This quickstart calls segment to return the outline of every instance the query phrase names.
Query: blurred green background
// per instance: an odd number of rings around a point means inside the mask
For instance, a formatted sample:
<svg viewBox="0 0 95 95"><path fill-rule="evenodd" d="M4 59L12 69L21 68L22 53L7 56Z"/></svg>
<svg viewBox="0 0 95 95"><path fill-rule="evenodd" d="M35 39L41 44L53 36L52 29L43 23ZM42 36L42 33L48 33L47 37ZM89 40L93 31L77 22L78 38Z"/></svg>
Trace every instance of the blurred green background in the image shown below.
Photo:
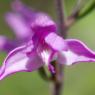
<svg viewBox="0 0 95 95"><path fill-rule="evenodd" d="M28 73L18 73L9 77L5 78L4 80L0 81L0 95L49 95L50 93L49 87L49 83L44 81L39 77L38 72L34 71L36 72ZM82 63L73 66L67 67L65 69L64 86L64 90L63 94L66 95L95 95L95 63ZM78 21L69 29L69 33L68 38L74 38L79 39L86 43L91 49L95 51L95 10L93 10L93 11L83 18ZM29 6L30 6L38 10L46 12L56 21L56 14L54 4L54 0L21 0L24 2ZM4 19L4 14L9 11L10 11L10 2L14 0L0 0L0 34L5 35L12 39L14 36L11 30L5 22ZM64 0L65 16L68 16L72 10L75 5L75 2L76 4L77 0ZM94 2L94 0L86 0L86 5L84 10L89 7L90 4ZM3 60L6 55L7 54L1 53L0 54L0 62L1 64Z"/></svg>

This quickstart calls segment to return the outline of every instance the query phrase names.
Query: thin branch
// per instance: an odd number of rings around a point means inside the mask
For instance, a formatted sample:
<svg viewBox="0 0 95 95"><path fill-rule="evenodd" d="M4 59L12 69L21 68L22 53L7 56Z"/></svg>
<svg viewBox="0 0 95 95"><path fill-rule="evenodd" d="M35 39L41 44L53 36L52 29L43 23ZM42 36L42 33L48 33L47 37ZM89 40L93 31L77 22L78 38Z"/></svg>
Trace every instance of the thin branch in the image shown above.
<svg viewBox="0 0 95 95"><path fill-rule="evenodd" d="M67 19L64 24L66 25L64 25L66 29L70 29L68 28L76 21L79 14L82 8L83 8L85 4L86 3L82 1L84 0L78 0L75 5L75 7L74 7L72 12L71 13L71 14Z"/></svg>
<svg viewBox="0 0 95 95"><path fill-rule="evenodd" d="M83 18L87 15L95 8L95 2L91 4L90 7L82 14L81 15L79 14L83 7L85 6L86 2L84 2L82 3L82 1L81 2L78 2L78 4L76 5L75 10L73 11L72 14L67 18L67 20L65 21L65 25L64 25L66 29L69 29L70 26L73 25L76 21L80 20L81 18ZM79 0L80 1L80 0Z"/></svg>
<svg viewBox="0 0 95 95"><path fill-rule="evenodd" d="M95 10L95 2L93 3L92 4L82 15L81 15L76 18L79 19L80 19L84 17L89 14L89 13L93 11L94 8Z"/></svg>
<svg viewBox="0 0 95 95"><path fill-rule="evenodd" d="M53 62L52 64L54 65L56 73L54 74L51 73L52 77L52 84L53 82L52 87L53 85L52 90L52 95L61 95L61 92L63 84L63 75L64 77L63 73L63 69L64 69L62 65L59 63ZM58 27L58 31L61 36L63 36L63 38L66 38L67 36L67 32L65 30L65 26L63 26L65 22L64 17L64 9L63 11L64 7L63 9L64 5L63 7L62 3L63 5L62 0L55 0L55 4L56 10L57 19L58 23L57 21Z"/></svg>
<svg viewBox="0 0 95 95"><path fill-rule="evenodd" d="M71 14L71 17L77 17L79 14L80 10L84 7L85 3L83 0L78 0L76 3L76 4Z"/></svg>
<svg viewBox="0 0 95 95"><path fill-rule="evenodd" d="M54 74L52 74L51 79L53 84L52 87L52 95L61 95L62 93L61 92L63 89L62 90L63 86L63 65L58 64L56 61L53 61L52 63L55 68L56 73Z"/></svg>
<svg viewBox="0 0 95 95"><path fill-rule="evenodd" d="M64 12L63 8L64 8L62 1L63 0L55 0L56 9L57 15L57 17L58 21L57 19L58 23L57 21L58 25L58 32L59 32L62 37L63 35L63 38L65 38L67 34L64 29L65 29L64 23L65 21L64 16Z"/></svg>

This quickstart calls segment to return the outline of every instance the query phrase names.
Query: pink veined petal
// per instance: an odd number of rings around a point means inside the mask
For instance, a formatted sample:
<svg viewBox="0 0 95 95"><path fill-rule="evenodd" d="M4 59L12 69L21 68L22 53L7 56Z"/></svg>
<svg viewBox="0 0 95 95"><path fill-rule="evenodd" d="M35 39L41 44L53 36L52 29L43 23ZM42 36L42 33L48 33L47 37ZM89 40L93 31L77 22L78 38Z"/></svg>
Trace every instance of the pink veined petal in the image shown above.
<svg viewBox="0 0 95 95"><path fill-rule="evenodd" d="M44 43L39 42L39 45L38 45L36 50L38 54L45 64L48 66L52 59L54 51L49 47L48 46L47 44L43 42Z"/></svg>
<svg viewBox="0 0 95 95"><path fill-rule="evenodd" d="M13 13L7 13L5 17L5 19L8 24L11 28L12 30L13 28L13 32L17 35L16 36L20 38L26 38L31 36L29 35L33 35L32 34L30 27L28 27L27 23L24 21L23 16L22 18L19 14Z"/></svg>
<svg viewBox="0 0 95 95"><path fill-rule="evenodd" d="M66 53L64 50L61 54L64 56L63 59L64 60L63 63L66 63L64 64L69 65L81 62L95 62L95 52L94 52L90 49L82 42L78 40L74 39L70 39L66 40L66 41L69 47L69 49ZM59 61L62 61L62 57L61 55L61 60Z"/></svg>
<svg viewBox="0 0 95 95"><path fill-rule="evenodd" d="M33 52L32 49L34 47L30 46L26 47L27 46L22 46L20 47L19 47L15 49L9 53L0 69L0 80L1 80L7 76L14 73L19 72L31 72L39 68L43 65L43 63L41 59L34 50Z"/></svg>
<svg viewBox="0 0 95 95"><path fill-rule="evenodd" d="M68 49L68 47L64 39L59 36L55 33L49 33L45 38L45 42L53 49L57 51L65 50L66 52Z"/></svg>
<svg viewBox="0 0 95 95"><path fill-rule="evenodd" d="M55 60L54 59L55 55L54 57L55 52L50 49L44 49L44 50L40 52L41 59L42 59L46 66L48 66L48 70L52 73L55 73L55 70L52 64L50 63Z"/></svg>
<svg viewBox="0 0 95 95"><path fill-rule="evenodd" d="M54 73L54 68L51 64L52 61L54 61L54 56L55 58L54 54L55 56L55 51L50 48L47 44L43 42L42 44L41 41L36 50L38 54L42 60L43 62L48 68L50 72Z"/></svg>

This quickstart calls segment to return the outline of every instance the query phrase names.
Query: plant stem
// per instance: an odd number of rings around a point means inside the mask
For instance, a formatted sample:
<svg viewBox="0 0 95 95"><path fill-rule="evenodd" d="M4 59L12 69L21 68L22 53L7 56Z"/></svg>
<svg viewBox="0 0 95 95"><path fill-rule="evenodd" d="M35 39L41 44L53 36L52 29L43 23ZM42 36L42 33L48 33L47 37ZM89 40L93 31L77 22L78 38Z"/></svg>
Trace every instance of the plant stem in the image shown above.
<svg viewBox="0 0 95 95"><path fill-rule="evenodd" d="M56 73L54 74L52 74L52 81L53 85L52 90L52 95L61 95L61 91L63 86L63 79L64 75L63 71L64 67L63 69L64 66L59 63L53 62L55 69ZM65 24L64 16L64 12L62 2L62 0L55 0L55 4L56 8L57 19L58 23L57 22L58 26L58 31L61 37L62 35L64 39L67 37L67 30L66 32L65 28L64 24L65 26L64 22Z"/></svg>
<svg viewBox="0 0 95 95"><path fill-rule="evenodd" d="M54 74L52 74L52 95L61 95L61 92L63 84L63 66L59 64L58 64L55 62L51 63L54 65L56 73Z"/></svg>
<svg viewBox="0 0 95 95"><path fill-rule="evenodd" d="M55 0L56 11L57 17L58 31L59 32L62 37L63 35L63 38L66 38L67 34L67 32L65 30L65 26L64 25L65 21L64 16L64 10L63 9L64 7L62 3L62 0Z"/></svg>

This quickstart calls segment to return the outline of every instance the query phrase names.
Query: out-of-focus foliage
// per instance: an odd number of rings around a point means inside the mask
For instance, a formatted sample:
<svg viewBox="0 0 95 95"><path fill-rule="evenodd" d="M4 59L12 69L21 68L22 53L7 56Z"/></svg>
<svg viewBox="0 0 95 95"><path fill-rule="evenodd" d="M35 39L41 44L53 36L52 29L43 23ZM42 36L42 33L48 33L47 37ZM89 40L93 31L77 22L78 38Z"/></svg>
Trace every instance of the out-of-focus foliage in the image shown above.
<svg viewBox="0 0 95 95"><path fill-rule="evenodd" d="M7 78L1 81L0 82L0 95L27 95L49 95L49 89L48 82L44 82L39 76L37 72L33 72L31 73L18 73ZM70 67L66 67L65 69L64 94L65 95L95 95L95 73L94 75L95 69L95 63L82 63ZM94 50L95 50L95 10L92 11L92 12L83 18L78 21L70 28L68 38L76 38L81 40L87 44L88 46ZM56 14L54 4L54 0L24 0L23 2L35 9L40 10L46 12L56 21ZM14 36L11 29L8 27L4 20L4 14L9 11L10 11L10 2L13 0L0 0L0 34L2 34L6 35L12 39ZM77 0L65 0L64 6L65 10L65 16L70 15L71 12L76 3ZM86 1L86 5L82 11L83 12L89 7L91 3L95 2L94 0L84 0ZM1 64L6 54L2 53L0 55L0 64Z"/></svg>

